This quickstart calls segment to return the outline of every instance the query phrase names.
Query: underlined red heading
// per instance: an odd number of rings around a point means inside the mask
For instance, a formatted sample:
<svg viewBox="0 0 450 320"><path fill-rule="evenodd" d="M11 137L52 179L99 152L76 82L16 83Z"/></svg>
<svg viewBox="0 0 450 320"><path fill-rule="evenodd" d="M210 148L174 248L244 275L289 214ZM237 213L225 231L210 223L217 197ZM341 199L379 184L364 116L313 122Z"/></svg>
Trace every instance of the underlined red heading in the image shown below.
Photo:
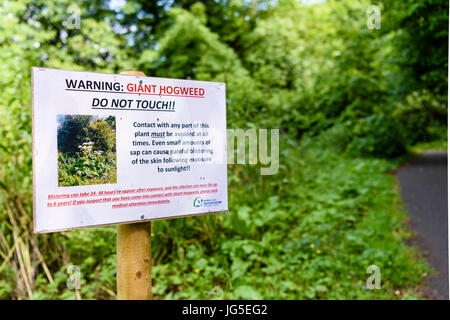
<svg viewBox="0 0 450 320"><path fill-rule="evenodd" d="M131 94L159 95L164 96L192 97L197 98L203 98L205 95L205 89L196 87L167 86L160 85L142 84L128 83L126 86L127 92Z"/></svg>

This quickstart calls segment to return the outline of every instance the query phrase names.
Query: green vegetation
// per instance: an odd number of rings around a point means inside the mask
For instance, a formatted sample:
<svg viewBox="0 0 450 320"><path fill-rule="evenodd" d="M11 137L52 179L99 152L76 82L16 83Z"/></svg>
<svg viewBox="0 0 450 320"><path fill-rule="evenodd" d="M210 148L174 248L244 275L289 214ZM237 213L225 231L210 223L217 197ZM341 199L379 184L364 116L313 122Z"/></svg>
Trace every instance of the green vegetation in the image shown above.
<svg viewBox="0 0 450 320"><path fill-rule="evenodd" d="M93 116L67 115L61 116L60 125L58 129L58 186L70 186L114 183L117 181L116 164L116 146L115 117L110 116L105 119L94 119Z"/></svg>
<svg viewBox="0 0 450 320"><path fill-rule="evenodd" d="M404 242L412 236L404 227L405 213L401 210L398 194L394 188L395 178L386 173L396 167L396 162L376 159L355 159L332 151L332 142L327 134L318 141L305 140L300 147L284 146L284 154L279 176L259 176L258 169L239 167L230 174L230 213L195 219L182 219L174 221L162 221L155 224L153 235L154 254L156 265L153 270L154 280L154 292L158 298L232 299L389 299L415 295L414 289L427 270L414 249L408 247ZM366 290L367 266L377 264L382 269L382 290ZM172 254L166 254L169 247Z"/></svg>
<svg viewBox="0 0 450 320"><path fill-rule="evenodd" d="M68 186L84 185L101 184L116 183L117 179L115 160L103 156L97 151L88 150L75 157L71 157L62 153L58 153L58 185L63 187Z"/></svg>
<svg viewBox="0 0 450 320"><path fill-rule="evenodd" d="M420 298L417 288L429 270L418 252L407 244L412 235L405 227L406 216L391 172L414 145L447 140L448 1L439 0L399 1L387 0L381 3L381 29L368 30L366 11L371 2L346 0L309 5L294 0L266 1L225 1L165 1L127 0L123 8L109 8L110 1L79 0L80 28L75 27L73 1L23 0L3 0L0 6L0 226L0 299L74 299L76 293L66 287L69 265L79 265L82 275L80 294L83 299L115 299L115 227L88 229L37 236L32 234L32 190L30 66L40 66L68 69L113 72L140 70L149 75L227 82L227 119L229 128L280 128L280 171L275 176L261 176L256 166L229 165L229 213L153 222L152 243L154 294L157 299L187 298L350 299L399 299ZM61 150L60 158L70 176L89 165L98 173L97 161L87 153L78 165L73 147L86 143L88 132L81 130L70 150ZM366 289L367 269L372 263L381 268L381 290ZM109 143L99 135L89 134L90 140L99 148ZM104 123L94 132L100 132L107 127Z"/></svg>
<svg viewBox="0 0 450 320"><path fill-rule="evenodd" d="M434 141L416 144L412 149L413 152L417 152L420 153L421 151L428 150L448 150L448 141L446 140L438 140Z"/></svg>

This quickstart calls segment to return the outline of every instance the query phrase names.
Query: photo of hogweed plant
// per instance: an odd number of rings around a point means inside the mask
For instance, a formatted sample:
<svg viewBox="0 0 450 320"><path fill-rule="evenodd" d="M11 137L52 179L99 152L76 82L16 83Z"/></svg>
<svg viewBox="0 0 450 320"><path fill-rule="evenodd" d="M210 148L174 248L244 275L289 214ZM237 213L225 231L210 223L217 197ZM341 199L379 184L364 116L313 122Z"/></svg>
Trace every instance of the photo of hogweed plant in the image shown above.
<svg viewBox="0 0 450 320"><path fill-rule="evenodd" d="M103 184L117 183L116 156L116 143L115 120L115 116L102 117L87 115L57 115L58 129L57 130L58 148L58 186L69 186Z"/></svg>

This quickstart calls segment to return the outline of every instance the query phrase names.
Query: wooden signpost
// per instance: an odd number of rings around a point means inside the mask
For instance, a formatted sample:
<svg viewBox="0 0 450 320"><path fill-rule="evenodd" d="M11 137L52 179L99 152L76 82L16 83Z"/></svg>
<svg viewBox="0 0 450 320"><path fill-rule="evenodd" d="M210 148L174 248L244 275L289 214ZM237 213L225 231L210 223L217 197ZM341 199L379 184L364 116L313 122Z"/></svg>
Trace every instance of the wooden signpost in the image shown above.
<svg viewBox="0 0 450 320"><path fill-rule="evenodd" d="M32 88L34 233L43 233L106 225L117 225L117 299L152 299L151 280L151 221L154 220L228 211L227 193L225 91L225 83L146 77L142 72L124 71L120 75L39 68L32 68Z"/></svg>
<svg viewBox="0 0 450 320"><path fill-rule="evenodd" d="M120 300L148 300L152 299L151 266L151 222L146 222L142 223L125 224L117 226L117 260L116 264L117 274L117 298ZM120 74L139 76L145 76L144 73L137 71L125 71Z"/></svg>
<svg viewBox="0 0 450 320"><path fill-rule="evenodd" d="M117 298L120 300L147 300L152 299L151 268L151 222L145 222L143 223L124 224L117 227Z"/></svg>

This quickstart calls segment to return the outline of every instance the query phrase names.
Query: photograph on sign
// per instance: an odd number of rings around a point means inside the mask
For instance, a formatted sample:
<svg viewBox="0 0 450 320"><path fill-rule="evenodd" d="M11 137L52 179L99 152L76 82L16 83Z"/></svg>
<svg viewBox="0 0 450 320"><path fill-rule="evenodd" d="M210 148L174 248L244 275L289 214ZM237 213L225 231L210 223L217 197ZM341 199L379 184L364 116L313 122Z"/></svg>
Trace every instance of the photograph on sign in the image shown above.
<svg viewBox="0 0 450 320"><path fill-rule="evenodd" d="M225 83L71 71L41 68L32 68L33 130L34 228L39 233L87 227L158 219L227 211L226 122Z"/></svg>
<svg viewBox="0 0 450 320"><path fill-rule="evenodd" d="M96 184L117 183L116 164L116 151L115 116L102 117L89 115L58 115L58 130L57 134L58 144L58 186L62 187L67 186L72 186Z"/></svg>

